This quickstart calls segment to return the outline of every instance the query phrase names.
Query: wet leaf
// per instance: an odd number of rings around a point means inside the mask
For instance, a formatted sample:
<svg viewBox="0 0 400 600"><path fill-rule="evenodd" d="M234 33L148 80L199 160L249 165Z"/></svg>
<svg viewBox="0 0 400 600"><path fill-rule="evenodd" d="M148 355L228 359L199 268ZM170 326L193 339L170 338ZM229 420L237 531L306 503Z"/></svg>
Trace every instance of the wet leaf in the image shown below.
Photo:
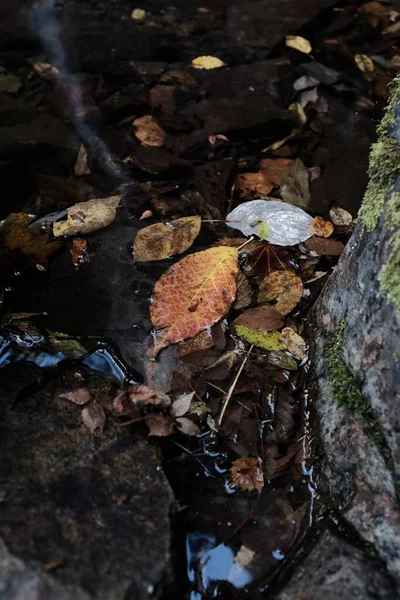
<svg viewBox="0 0 400 600"><path fill-rule="evenodd" d="M171 402L170 397L163 393L141 384L137 384L126 387L126 392L130 402L139 407L149 406L147 405L164 408L170 406Z"/></svg>
<svg viewBox="0 0 400 600"><path fill-rule="evenodd" d="M301 242L312 236L312 232L310 226L312 219L308 214L301 209L284 202L260 200L255 200L238 205L226 218L226 224L230 227L240 230L246 236L259 235L260 229L260 224L265 223L269 226L268 234L265 239L271 243L282 246L290 246Z"/></svg>
<svg viewBox="0 0 400 600"><path fill-rule="evenodd" d="M318 237L314 236L305 242L305 243L308 248L321 255L336 256L340 256L344 249L344 245L342 242L335 240Z"/></svg>
<svg viewBox="0 0 400 600"><path fill-rule="evenodd" d="M76 238L72 240L72 246L70 250L72 261L75 266L79 266L90 261L89 254L88 256L87 240L80 238Z"/></svg>
<svg viewBox="0 0 400 600"><path fill-rule="evenodd" d="M92 434L98 429L102 432L104 428L106 420L106 416L104 410L101 405L97 402L93 402L82 410L82 419L84 424Z"/></svg>
<svg viewBox="0 0 400 600"><path fill-rule="evenodd" d="M99 198L75 204L67 209L67 220L53 223L53 232L55 237L66 236L72 236L86 234L106 227L112 223L116 216L116 210L120 202L120 196L114 196L107 198Z"/></svg>
<svg viewBox="0 0 400 600"><path fill-rule="evenodd" d="M275 331L281 328L284 322L282 315L274 308L270 306L262 306L250 309L241 314L234 322L235 325L242 325L262 333L270 331Z"/></svg>
<svg viewBox="0 0 400 600"><path fill-rule="evenodd" d="M269 353L268 358L268 362L273 365L279 368L283 369L292 370L298 370L298 365L295 359L287 354L286 352L278 350L274 350Z"/></svg>
<svg viewBox="0 0 400 600"><path fill-rule="evenodd" d="M154 352L157 354L163 347L194 336L201 331L214 324L227 313L234 300L236 292L236 278L238 270L238 253L235 248L223 247L217 247L190 255L182 259L167 270L156 283L150 309L150 314L153 325L161 330L155 344Z"/></svg>
<svg viewBox="0 0 400 600"><path fill-rule="evenodd" d="M347 211L337 206L331 208L329 213L332 221L335 225L340 226L348 226L352 224L353 218L351 214Z"/></svg>
<svg viewBox="0 0 400 600"><path fill-rule="evenodd" d="M191 436L199 435L201 432L198 426L190 419L185 417L182 417L177 419L175 423L177 427L183 434Z"/></svg>
<svg viewBox="0 0 400 600"><path fill-rule="evenodd" d="M260 161L259 166L260 171L264 173L269 181L275 185L279 186L281 185L283 176L289 165L293 162L292 159L282 158L270 159L272 158L268 158Z"/></svg>
<svg viewBox="0 0 400 600"><path fill-rule="evenodd" d="M87 353L86 349L76 340L71 338L68 334L57 332L48 331L49 343L55 348L57 352L60 352L69 358L78 358L82 356Z"/></svg>
<svg viewBox="0 0 400 600"><path fill-rule="evenodd" d="M284 344L280 340L280 333L275 331L264 333L242 325L235 325L235 330L237 335L242 339L247 342L267 351L276 350L280 350L285 348Z"/></svg>
<svg viewBox="0 0 400 600"><path fill-rule="evenodd" d="M237 277L237 289L236 298L233 307L236 310L240 310L247 307L251 304L253 295L253 291L251 286L247 278L240 270Z"/></svg>
<svg viewBox="0 0 400 600"><path fill-rule="evenodd" d="M280 338L286 348L289 352L297 357L301 360L305 359L306 351L306 343L303 338L299 335L292 329L288 327L286 327L281 331Z"/></svg>
<svg viewBox="0 0 400 600"><path fill-rule="evenodd" d="M145 146L160 147L165 145L166 135L155 119L152 115L146 115L133 121L133 124L135 135L140 142Z"/></svg>
<svg viewBox="0 0 400 600"><path fill-rule="evenodd" d="M272 271L279 270L290 270L294 268L287 251L267 243L259 242L255 242L245 247L242 251L247 257L247 262L243 267L247 275L250 276L255 274L261 277L263 277Z"/></svg>
<svg viewBox="0 0 400 600"><path fill-rule="evenodd" d="M309 176L306 168L300 159L292 160L283 174L281 182L281 195L283 200L288 203L303 208L307 208L311 198L309 190Z"/></svg>
<svg viewBox="0 0 400 600"><path fill-rule="evenodd" d="M258 303L275 301L273 306L277 311L283 315L287 315L295 308L302 297L303 291L303 285L301 279L293 273L288 271L275 271L266 276L259 286Z"/></svg>
<svg viewBox="0 0 400 600"><path fill-rule="evenodd" d="M286 46L297 50L302 53L309 54L312 50L312 46L308 40L300 36L295 36L287 35L286 38L286 43L285 41Z"/></svg>
<svg viewBox="0 0 400 600"><path fill-rule="evenodd" d="M166 415L158 414L151 414L146 417L145 421L149 431L148 436L167 437L173 433L173 421L171 417Z"/></svg>
<svg viewBox="0 0 400 600"><path fill-rule="evenodd" d="M240 197L245 198L263 198L267 197L274 187L273 183L270 182L267 176L264 172L261 171L256 173L251 172L239 174L236 180L236 187L240 192Z"/></svg>
<svg viewBox="0 0 400 600"><path fill-rule="evenodd" d="M198 400L196 400L191 402L190 409L190 414L192 414L196 415L201 418L205 417L208 413L212 412L205 402Z"/></svg>
<svg viewBox="0 0 400 600"><path fill-rule="evenodd" d="M321 217L317 216L313 220L310 226L314 234L320 237L327 238L331 236L334 230L333 223L325 220Z"/></svg>
<svg viewBox="0 0 400 600"><path fill-rule="evenodd" d="M61 399L65 399L77 405L82 405L87 404L90 400L90 393L87 387L82 387L67 391L62 392L57 396Z"/></svg>
<svg viewBox="0 0 400 600"><path fill-rule="evenodd" d="M231 468L230 467L231 479L229 485L233 488L239 489L242 491L250 491L257 490L258 493L261 493L264 483L264 479L260 460L256 458L249 458L239 458L233 461Z"/></svg>
<svg viewBox="0 0 400 600"><path fill-rule="evenodd" d="M201 225L201 217L197 216L179 218L169 223L159 223L152 225L140 230L137 235L134 242L134 262L151 261L160 260L178 254L185 252L193 243L200 231Z"/></svg>
<svg viewBox="0 0 400 600"><path fill-rule="evenodd" d="M33 217L24 213L12 213L7 218L0 226L0 238L2 238L4 246L12 250L19 249L34 262L41 263L46 261L48 257L56 251L62 246L62 242L58 241L51 241L50 233L47 227L43 228L39 223L29 227L33 220Z"/></svg>
<svg viewBox="0 0 400 600"><path fill-rule="evenodd" d="M178 397L173 403L170 409L171 415L175 418L182 417L190 411L192 401L195 395L195 391L190 393L184 394Z"/></svg>
<svg viewBox="0 0 400 600"><path fill-rule="evenodd" d="M225 66L225 63L218 58L213 56L209 56L205 55L206 56L200 56L192 60L192 66L198 69L204 69L209 70L219 68Z"/></svg>
<svg viewBox="0 0 400 600"><path fill-rule="evenodd" d="M12 74L0 73L0 92L6 92L12 94L17 94L22 86L22 82L19 77Z"/></svg>
<svg viewBox="0 0 400 600"><path fill-rule="evenodd" d="M284 443L291 439L293 432L295 424L294 417L294 409L292 405L291 399L281 398L280 397L277 405L276 416L275 430L278 443Z"/></svg>
<svg viewBox="0 0 400 600"><path fill-rule="evenodd" d="M365 72L369 73L374 72L375 67L373 61L366 55L361 54L357 54L354 58L356 64L359 69L363 72Z"/></svg>

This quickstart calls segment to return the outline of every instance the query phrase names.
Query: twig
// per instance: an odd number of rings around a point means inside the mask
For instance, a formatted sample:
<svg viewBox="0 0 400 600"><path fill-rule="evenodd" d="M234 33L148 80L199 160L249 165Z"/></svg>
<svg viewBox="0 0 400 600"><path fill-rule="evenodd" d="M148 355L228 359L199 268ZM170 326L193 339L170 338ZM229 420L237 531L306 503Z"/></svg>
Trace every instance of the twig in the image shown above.
<svg viewBox="0 0 400 600"><path fill-rule="evenodd" d="M218 426L221 426L223 419L225 413L233 394L241 374L248 359L251 351L254 345L252 344L249 349L242 363L232 384L229 389L220 414L218 421Z"/></svg>
<svg viewBox="0 0 400 600"><path fill-rule="evenodd" d="M238 251L245 247L245 246L251 242L255 239L255 236L250 236L252 237L248 237L250 238L240 246L237 249Z"/></svg>
<svg viewBox="0 0 400 600"><path fill-rule="evenodd" d="M185 447L175 440L171 438L170 442L171 441L180 448L187 453L197 461L207 473L209 477L211 477L218 480L218 479L219 478L212 474L210 470L206 467L198 457L196 453L194 453Z"/></svg>

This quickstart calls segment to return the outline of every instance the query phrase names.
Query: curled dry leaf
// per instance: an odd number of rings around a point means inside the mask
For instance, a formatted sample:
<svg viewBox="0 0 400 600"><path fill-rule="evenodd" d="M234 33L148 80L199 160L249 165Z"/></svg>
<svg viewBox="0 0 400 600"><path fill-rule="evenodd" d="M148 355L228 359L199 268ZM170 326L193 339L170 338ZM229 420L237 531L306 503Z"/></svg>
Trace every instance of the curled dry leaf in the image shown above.
<svg viewBox="0 0 400 600"><path fill-rule="evenodd" d="M356 64L359 69L363 72L370 73L374 72L375 67L373 61L366 55L361 54L357 54L354 58Z"/></svg>
<svg viewBox="0 0 400 600"><path fill-rule="evenodd" d="M11 213L0 226L0 237L6 247L12 250L19 249L35 263L40 263L45 262L48 257L61 247L62 242L58 241L51 241L50 233L47 227L45 233L43 227L39 224L28 227L34 219L26 213Z"/></svg>
<svg viewBox="0 0 400 600"><path fill-rule="evenodd" d="M200 231L201 225L201 216L191 216L177 219L168 223L158 223L144 228L139 231L134 242L134 262L151 261L160 260L178 254L185 252L193 243Z"/></svg>
<svg viewBox="0 0 400 600"><path fill-rule="evenodd" d="M303 338L292 329L286 326L280 333L280 339L283 343L286 348L289 352L297 357L301 360L305 359L306 351L306 343Z"/></svg>
<svg viewBox="0 0 400 600"><path fill-rule="evenodd" d="M274 308L270 306L262 306L250 309L241 314L234 322L235 325L243 325L261 333L264 333L270 331L275 331L279 329L283 326L284 321L281 313L280 313Z"/></svg>
<svg viewBox="0 0 400 600"><path fill-rule="evenodd" d="M72 402L77 405L82 405L87 404L90 400L90 393L87 387L81 387L69 391L65 391L60 393L58 397Z"/></svg>
<svg viewBox="0 0 400 600"><path fill-rule="evenodd" d="M173 433L173 421L171 417L167 415L158 414L154 413L155 414L150 414L146 417L145 421L149 431L148 436L167 437Z"/></svg>
<svg viewBox="0 0 400 600"><path fill-rule="evenodd" d="M112 223L116 216L116 210L120 202L120 196L114 196L107 198L99 198L75 204L67 209L67 220L53 223L53 232L55 237L66 236L72 236L89 233L106 227Z"/></svg>
<svg viewBox="0 0 400 600"><path fill-rule="evenodd" d="M146 146L159 147L164 146L166 139L166 135L162 128L158 124L154 117L151 115L146 115L133 121L134 133L139 141Z"/></svg>
<svg viewBox="0 0 400 600"><path fill-rule="evenodd" d="M274 307L280 314L285 316L293 310L301 299L303 292L303 285L301 279L293 273L288 271L273 271L262 281L259 288L258 301L259 303L275 301Z"/></svg>
<svg viewBox="0 0 400 600"><path fill-rule="evenodd" d="M174 401L170 409L170 412L173 417L176 418L182 417L190 411L192 401L195 395L195 391L190 393L187 393L180 396Z"/></svg>
<svg viewBox="0 0 400 600"><path fill-rule="evenodd" d="M351 214L347 211L337 206L331 208L329 213L332 221L336 226L348 226L352 224L353 218Z"/></svg>
<svg viewBox="0 0 400 600"><path fill-rule="evenodd" d="M235 248L223 247L216 247L190 255L182 259L167 270L156 283L150 309L150 314L153 325L160 330L154 349L155 355L164 347L194 336L201 331L214 324L228 312L234 300L236 292L236 278L238 271L238 252Z"/></svg>
<svg viewBox="0 0 400 600"><path fill-rule="evenodd" d="M312 221L310 226L313 233L318 236L323 238L327 238L331 236L334 230L334 227L332 222L324 220L321 216L316 216Z"/></svg>
<svg viewBox="0 0 400 600"><path fill-rule="evenodd" d="M239 189L240 197L245 198L263 198L268 197L268 194L273 190L274 186L269 180L266 174L262 171L255 173L250 172L239 174L236 179L236 188Z"/></svg>
<svg viewBox="0 0 400 600"><path fill-rule="evenodd" d="M257 490L258 493L261 493L264 483L262 464L260 460L256 458L239 458L234 461L230 469L231 476L230 487L239 489L242 491L250 491Z"/></svg>
<svg viewBox="0 0 400 600"><path fill-rule="evenodd" d="M287 35L286 38L286 43L285 41L286 46L297 50L303 53L308 54L312 51L312 47L309 41L301 36L297 36Z"/></svg>
<svg viewBox="0 0 400 600"><path fill-rule="evenodd" d="M209 70L219 68L225 66L225 63L218 58L217 57L205 55L206 56L200 56L192 60L192 66L198 69L204 69Z"/></svg>
<svg viewBox="0 0 400 600"><path fill-rule="evenodd" d="M84 424L89 430L92 433L98 429L102 432L106 421L106 416L104 410L101 405L97 402L93 402L82 410L82 419Z"/></svg>
<svg viewBox="0 0 400 600"><path fill-rule="evenodd" d="M305 244L309 249L321 255L334 256L340 256L344 248L344 244L340 241L329 239L314 236L305 242Z"/></svg>

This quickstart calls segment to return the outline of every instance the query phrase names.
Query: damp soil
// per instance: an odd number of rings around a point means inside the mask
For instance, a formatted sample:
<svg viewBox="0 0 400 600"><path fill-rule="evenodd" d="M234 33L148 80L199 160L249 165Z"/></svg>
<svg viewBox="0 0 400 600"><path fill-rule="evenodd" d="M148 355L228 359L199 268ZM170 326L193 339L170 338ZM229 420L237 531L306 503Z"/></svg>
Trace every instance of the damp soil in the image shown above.
<svg viewBox="0 0 400 600"><path fill-rule="evenodd" d="M86 378L100 375L115 389L125 383L141 383L167 391L193 391L206 403L213 419L219 414L222 396L229 388L235 371L225 366L211 367L224 351L234 348L227 322L212 327L213 344L206 351L167 347L155 361L148 356L153 340L149 306L155 282L177 258L143 264L132 262L132 242L138 230L154 222L199 214L206 223L190 252L207 249L222 236L235 236L220 220L244 198L234 184L239 173L256 172L261 158L301 158L311 174L309 213L327 217L332 206L340 206L356 216L366 184L369 149L388 94L388 85L398 69L395 36L383 34L398 7L385 3L385 15L373 18L358 11L363 3L322 0L288 2L287 10L274 1L178 2L142 1L147 18L139 23L131 18L133 3L67 0L32 7L25 3L3 10L5 26L0 34L0 75L13 75L21 87L0 91L0 172L10 189L1 206L2 218L13 212L33 214L35 220L89 198L121 193L121 207L113 224L88 236L88 262L73 265L69 240L49 260L33 262L19 250L2 249L2 339L0 362L3 384L17 363L34 364L41 369L22 378L16 402L21 403L51 383L58 386L65 376L83 368ZM179 434L157 442L163 453L163 468L175 493L176 505L172 516L174 575L162 596L198 600L212 598L272 598L301 556L312 547L323 520L333 528L342 527L318 489L318 447L307 358L296 371L272 367L259 350L250 357L222 430L208 426L196 438ZM229 485L232 461L248 457L263 456L265 484L261 494L236 490ZM169 137L164 148L142 146L132 132L132 120L153 114ZM60 42L70 76L69 85L38 75L31 66L39 61L57 63L54 38ZM323 277L309 284L306 294L290 318L290 324L303 334L307 314L327 277ZM304 258L317 259L318 271L329 272L338 257L312 255L298 248L290 257L298 273L305 273ZM201 55L218 56L227 66L219 71L194 70L190 60ZM311 41L314 50L310 56L284 46L287 34L300 34ZM373 72L359 70L354 55L375 56ZM87 150L88 171L77 172L76 159L81 142ZM297 102L306 123L290 105ZM152 211L149 220L138 220L144 211ZM344 231L338 238L345 243L351 231ZM128 426L145 434L142 423ZM346 538L358 542L352 532L345 531ZM211 140L218 133L228 138Z"/></svg>

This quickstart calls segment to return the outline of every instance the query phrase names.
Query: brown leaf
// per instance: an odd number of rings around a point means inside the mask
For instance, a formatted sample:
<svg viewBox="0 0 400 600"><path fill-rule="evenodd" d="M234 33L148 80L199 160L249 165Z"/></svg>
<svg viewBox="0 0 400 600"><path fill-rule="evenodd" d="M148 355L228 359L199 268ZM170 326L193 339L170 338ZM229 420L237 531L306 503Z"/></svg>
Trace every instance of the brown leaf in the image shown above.
<svg viewBox="0 0 400 600"><path fill-rule="evenodd" d="M332 234L335 229L332 222L324 220L322 217L318 216L311 221L310 227L314 234L323 238L329 238Z"/></svg>
<svg viewBox="0 0 400 600"><path fill-rule="evenodd" d="M90 393L87 387L81 387L69 391L65 391L60 393L58 397L72 402L77 405L83 405L90 401Z"/></svg>
<svg viewBox="0 0 400 600"><path fill-rule="evenodd" d="M55 237L66 236L72 236L86 234L106 227L113 222L116 216L116 210L120 202L121 196L114 196L107 198L99 198L75 204L67 209L67 220L56 222L53 225L53 232Z"/></svg>
<svg viewBox="0 0 400 600"><path fill-rule="evenodd" d="M200 231L201 225L201 216L191 216L177 219L168 223L159 223L143 228L138 232L134 242L134 248L133 253L134 262L140 262L161 260L168 257L185 252L193 243Z"/></svg>
<svg viewBox="0 0 400 600"><path fill-rule="evenodd" d="M340 241L329 239L313 236L313 237L304 242L307 247L313 251L321 255L336 256L340 256L344 248L344 244Z"/></svg>
<svg viewBox="0 0 400 600"><path fill-rule="evenodd" d="M240 458L233 461L230 471L231 474L230 487L239 489L242 491L251 491L256 490L260 495L264 484L264 480L261 461L256 458Z"/></svg>
<svg viewBox="0 0 400 600"><path fill-rule="evenodd" d="M293 273L288 271L273 271L262 281L259 288L258 303L275 301L274 307L280 314L285 316L293 310L301 299L303 292L303 285L301 279Z"/></svg>
<svg viewBox="0 0 400 600"><path fill-rule="evenodd" d="M283 270L291 270L294 268L291 262L288 252L276 246L272 245L267 242L252 242L245 247L242 252L248 258L243 268L244 268L247 276L257 275L261 277L264 277L272 271Z"/></svg>
<svg viewBox="0 0 400 600"><path fill-rule="evenodd" d="M251 172L239 174L236 180L236 187L240 192L240 197L245 198L265 198L273 189L274 185L268 179L266 174L262 171L256 173Z"/></svg>
<svg viewBox="0 0 400 600"><path fill-rule="evenodd" d="M259 166L260 171L264 173L269 181L275 185L279 186L281 185L283 176L288 167L293 161L287 158L276 158L274 159L268 158L260 161Z"/></svg>
<svg viewBox="0 0 400 600"><path fill-rule="evenodd" d="M159 414L151 414L146 417L145 421L147 426L149 430L149 436L166 437L173 433L173 421L171 417L165 415Z"/></svg>
<svg viewBox="0 0 400 600"><path fill-rule="evenodd" d="M240 310L247 307L251 304L253 295L253 291L251 286L247 278L240 269L237 276L237 290L236 297L235 301L233 305L233 309Z"/></svg>
<svg viewBox="0 0 400 600"><path fill-rule="evenodd" d="M234 321L235 325L242 325L258 332L265 332L279 330L283 325L284 321L281 313L271 306L262 306L254 308L248 310L243 313Z"/></svg>
<svg viewBox="0 0 400 600"><path fill-rule="evenodd" d="M294 415L294 408L292 404L292 401L289 397L288 399L280 398L278 402L276 412L276 416L275 429L276 439L278 443L284 443L290 440L293 434L295 424Z"/></svg>
<svg viewBox="0 0 400 600"><path fill-rule="evenodd" d="M280 338L283 342L286 348L289 352L297 357L301 360L305 359L306 351L306 343L303 338L299 335L292 329L288 327L285 327L280 334Z"/></svg>
<svg viewBox="0 0 400 600"><path fill-rule="evenodd" d="M104 410L101 405L97 402L93 402L82 410L82 419L84 424L89 430L92 434L97 428L102 432L104 428L106 420L106 416Z"/></svg>
<svg viewBox="0 0 400 600"><path fill-rule="evenodd" d="M72 261L75 266L79 266L90 261L89 254L88 256L87 240L80 238L76 238L72 240L72 246L70 250Z"/></svg>
<svg viewBox="0 0 400 600"><path fill-rule="evenodd" d="M150 405L163 408L170 406L171 402L170 398L167 395L157 391L147 386L138 384L134 384L127 388L127 395L130 401L135 405L139 407Z"/></svg>
<svg viewBox="0 0 400 600"><path fill-rule="evenodd" d="M180 396L174 401L170 409L171 416L175 418L182 417L190 411L191 404L193 399L195 395L195 391L190 393L187 393Z"/></svg>
<svg viewBox="0 0 400 600"><path fill-rule="evenodd" d="M193 436L197 435L201 433L199 427L190 419L185 417L176 419L176 424L180 431L186 435Z"/></svg>
<svg viewBox="0 0 400 600"><path fill-rule="evenodd" d="M146 146L160 147L165 145L166 135L155 119L152 115L146 115L133 121L133 125L135 132L135 136Z"/></svg>
<svg viewBox="0 0 400 600"><path fill-rule="evenodd" d="M82 143L79 148L77 157L76 162L74 168L74 172L76 176L80 176L89 174L90 170L88 166L88 161L87 152L85 147Z"/></svg>
<svg viewBox="0 0 400 600"><path fill-rule="evenodd" d="M351 214L347 211L337 206L331 208L329 213L332 221L336 226L348 226L352 224L353 218Z"/></svg>
<svg viewBox="0 0 400 600"><path fill-rule="evenodd" d="M58 241L51 241L50 232L44 232L43 227L39 224L28 227L34 219L29 215L24 213L11 213L0 226L0 237L6 247L12 250L19 249L35 263L40 263L45 262L48 257L61 247L62 242Z"/></svg>
<svg viewBox="0 0 400 600"><path fill-rule="evenodd" d="M300 159L292 160L283 174L281 182L281 195L283 200L288 203L301 208L307 208L311 199L309 188L309 178L308 171Z"/></svg>

